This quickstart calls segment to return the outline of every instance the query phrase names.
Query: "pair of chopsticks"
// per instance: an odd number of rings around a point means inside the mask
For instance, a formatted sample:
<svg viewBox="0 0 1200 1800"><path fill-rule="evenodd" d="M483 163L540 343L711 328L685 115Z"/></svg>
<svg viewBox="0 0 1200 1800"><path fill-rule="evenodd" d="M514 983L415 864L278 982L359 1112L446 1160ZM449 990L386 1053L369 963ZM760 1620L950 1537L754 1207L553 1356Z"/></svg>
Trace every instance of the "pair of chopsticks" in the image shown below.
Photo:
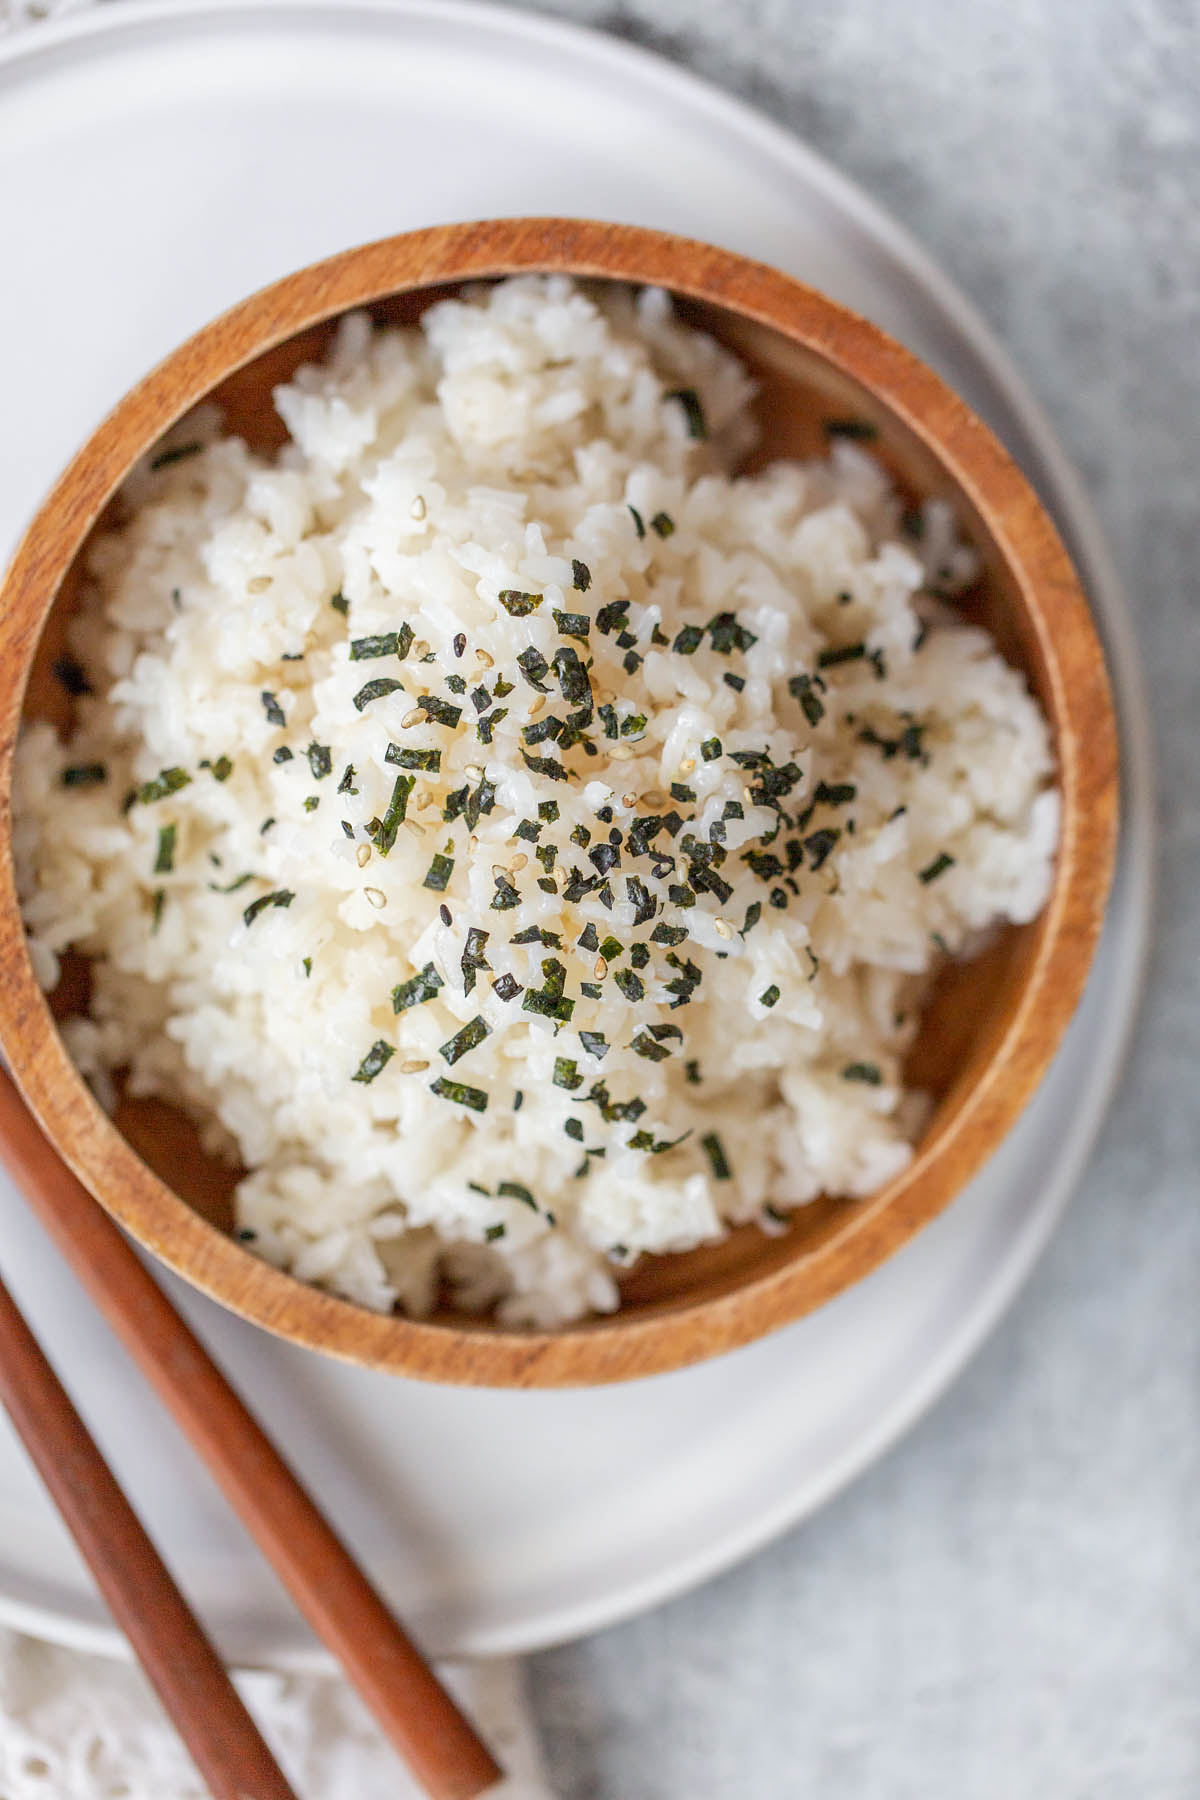
<svg viewBox="0 0 1200 1800"><path fill-rule="evenodd" d="M502 1777L496 1762L247 1408L105 1212L51 1149L7 1074L0 1068L0 1156L56 1245L199 1454L317 1635L322 1638L432 1800L473 1800ZM0 1283L0 1399L215 1800L295 1800L295 1796L206 1637L11 1298Z"/></svg>

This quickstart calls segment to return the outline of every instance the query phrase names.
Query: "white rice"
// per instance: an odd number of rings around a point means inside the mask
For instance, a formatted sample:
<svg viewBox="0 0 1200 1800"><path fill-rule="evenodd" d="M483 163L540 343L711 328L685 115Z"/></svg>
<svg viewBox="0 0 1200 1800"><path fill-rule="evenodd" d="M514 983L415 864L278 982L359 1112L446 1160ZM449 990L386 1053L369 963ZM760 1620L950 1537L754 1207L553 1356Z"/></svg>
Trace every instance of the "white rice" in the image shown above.
<svg viewBox="0 0 1200 1800"><path fill-rule="evenodd" d="M292 440L273 462L196 416L127 485L128 521L94 547L91 591L71 644L93 687L68 746L44 723L29 728L18 753L15 838L21 891L38 977L50 988L68 946L97 958L91 1016L64 1026L72 1054L105 1099L124 1070L130 1091L181 1101L202 1123L206 1141L248 1169L235 1198L241 1235L268 1260L372 1308L427 1312L440 1284L511 1323L551 1325L618 1305L617 1273L641 1253L686 1250L747 1219L771 1229L821 1192L863 1197L905 1167L924 1109L900 1075L929 971L941 954L967 953L995 920L1030 920L1048 895L1059 812L1047 726L1022 679L946 600L974 570L944 506L906 520L880 466L856 443L833 437L828 459L729 478L752 438L749 380L729 353L673 319L668 298L524 277L436 306L414 330L345 320L330 356L276 394ZM438 773L418 768L396 839L392 747L441 752ZM522 743L523 727L575 712L593 747ZM587 663L594 713L559 690L565 649ZM408 651L352 661L350 642L407 628ZM481 771L495 791L491 810L442 818L456 789L480 797ZM629 847L634 819L674 813L644 853ZM394 1012L393 991L426 970L432 997ZM444 1047L476 1019L491 1033L450 1065ZM162 798L126 796L168 769L190 778ZM456 726L425 717L423 694L463 709ZM736 616L693 649L672 646L725 612ZM424 884L436 854L454 858L442 892ZM507 589L541 598L517 617L497 598ZM105 779L64 786L63 769L94 764ZM477 969L462 961L471 929L488 933ZM566 635L555 611L586 614L586 637ZM463 1082L480 1112L433 1088ZM522 753L568 768L567 780L527 764ZM379 677L402 684L371 700L360 690ZM493 724L481 743L474 689ZM557 937L515 945L533 927Z"/></svg>

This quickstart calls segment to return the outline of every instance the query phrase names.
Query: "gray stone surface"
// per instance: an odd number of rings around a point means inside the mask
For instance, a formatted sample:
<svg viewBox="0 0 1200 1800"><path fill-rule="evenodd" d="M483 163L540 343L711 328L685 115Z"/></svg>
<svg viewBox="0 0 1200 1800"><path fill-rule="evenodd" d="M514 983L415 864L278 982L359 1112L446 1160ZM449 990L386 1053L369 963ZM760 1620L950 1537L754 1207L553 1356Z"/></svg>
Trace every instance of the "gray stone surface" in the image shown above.
<svg viewBox="0 0 1200 1800"><path fill-rule="evenodd" d="M533 1691L562 1800L1190 1800L1200 1796L1200 981L1200 497L1200 6L1179 0L633 0L616 13L597 0L552 0L546 10L631 35L735 90L804 136L891 207L963 286L1009 346L1088 479L1140 619L1162 764L1163 888L1150 990L1129 1071L1083 1191L1023 1298L950 1396L892 1455L822 1515L728 1577L637 1622L535 1660Z"/></svg>

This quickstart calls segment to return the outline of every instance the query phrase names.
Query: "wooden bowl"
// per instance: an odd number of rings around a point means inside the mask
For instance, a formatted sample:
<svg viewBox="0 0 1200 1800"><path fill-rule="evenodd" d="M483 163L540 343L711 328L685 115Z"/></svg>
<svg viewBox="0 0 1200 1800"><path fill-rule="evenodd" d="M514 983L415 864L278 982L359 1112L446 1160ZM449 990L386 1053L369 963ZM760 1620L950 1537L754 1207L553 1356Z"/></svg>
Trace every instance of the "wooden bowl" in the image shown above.
<svg viewBox="0 0 1200 1800"><path fill-rule="evenodd" d="M524 1387L606 1382L670 1369L743 1344L807 1312L874 1269L953 1198L1005 1137L1048 1066L1082 992L1100 930L1114 859L1118 779L1114 715L1101 649L1075 574L1051 523L1026 481L992 434L930 370L874 326L781 273L723 250L646 230L554 218L433 228L365 246L296 273L246 300L184 344L120 402L67 469L30 527L0 590L5 624L0 676L0 1033L6 1058L48 1137L113 1216L164 1262L232 1310L296 1342L378 1368L444 1381ZM230 1236L231 1171L205 1160L190 1122L159 1102L124 1102L112 1121L99 1108L65 1051L54 1017L86 1003L86 968L72 967L49 1001L35 983L17 902L10 853L12 752L24 715L69 722L69 700L48 676L77 592L81 552L131 465L186 411L206 396L223 405L230 427L263 449L284 439L270 389L321 350L339 313L365 305L381 318L409 322L461 281L543 270L662 285L679 297L684 313L733 347L759 378L763 460L819 450L829 416L853 416L876 428L876 448L906 493L946 495L981 555L985 573L965 602L1034 689L1052 725L1063 804L1062 838L1051 899L1035 923L1005 930L981 957L945 969L929 1004L907 1073L937 1097L930 1123L907 1170L868 1200L823 1199L798 1211L782 1237L740 1227L718 1246L644 1259L625 1281L623 1310L552 1333L519 1332L445 1313L423 1322L375 1314L296 1281L252 1256Z"/></svg>

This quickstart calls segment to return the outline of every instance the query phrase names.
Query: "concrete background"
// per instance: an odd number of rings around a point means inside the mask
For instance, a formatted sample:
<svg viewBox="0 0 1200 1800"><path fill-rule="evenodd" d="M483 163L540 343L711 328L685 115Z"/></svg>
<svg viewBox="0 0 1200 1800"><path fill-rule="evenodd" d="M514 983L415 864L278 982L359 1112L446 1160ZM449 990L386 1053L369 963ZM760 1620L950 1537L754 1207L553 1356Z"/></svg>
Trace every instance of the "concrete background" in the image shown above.
<svg viewBox="0 0 1200 1800"><path fill-rule="evenodd" d="M1162 768L1163 886L1150 990L1130 1068L1090 1174L1052 1250L1005 1324L935 1413L851 1492L782 1543L708 1588L636 1622L533 1662L534 1700L561 1800L1193 1800L1200 1792L1200 601L1200 3L1173 0L631 0L616 11L596 0L551 0L544 10L630 36L734 90L807 139L890 207L961 284L1010 348L1090 484L1141 623Z"/></svg>

